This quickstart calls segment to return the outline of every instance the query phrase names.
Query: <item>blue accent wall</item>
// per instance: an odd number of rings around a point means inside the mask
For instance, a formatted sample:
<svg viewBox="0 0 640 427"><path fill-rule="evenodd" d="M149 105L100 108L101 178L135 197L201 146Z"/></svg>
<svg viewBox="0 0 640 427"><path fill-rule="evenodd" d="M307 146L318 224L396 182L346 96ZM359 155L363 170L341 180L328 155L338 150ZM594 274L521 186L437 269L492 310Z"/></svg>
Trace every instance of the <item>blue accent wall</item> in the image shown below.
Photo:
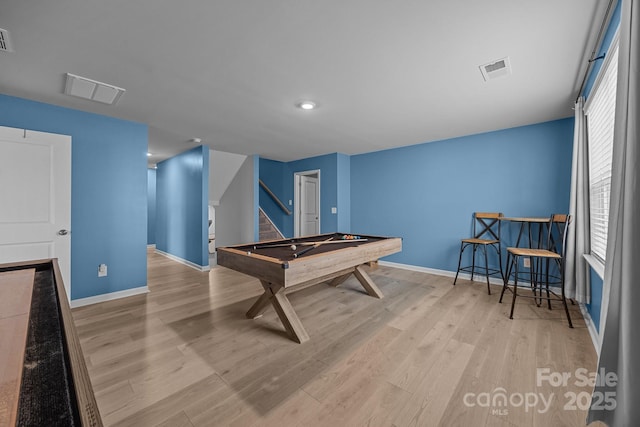
<svg viewBox="0 0 640 427"><path fill-rule="evenodd" d="M147 159L148 131L146 125L4 95L0 95L0 125L68 135L72 136L71 289L71 299L90 297L138 287L146 285L147 199ZM98 265L103 263L108 265L108 276L97 278Z"/></svg>
<svg viewBox="0 0 640 427"><path fill-rule="evenodd" d="M156 248L160 250L203 267L209 266L208 253L208 198L209 148L205 146L199 146L157 164L156 179Z"/></svg>
<svg viewBox="0 0 640 427"><path fill-rule="evenodd" d="M331 213L331 207L337 207L338 203L338 196L337 192L338 176L337 153L288 162L289 172L288 184L286 189L289 195L288 199L294 199L294 177L295 173L315 170L320 170L320 232L323 233L338 231L338 226L337 215ZM294 215L290 216L291 230L293 230Z"/></svg>
<svg viewBox="0 0 640 427"><path fill-rule="evenodd" d="M387 257L388 261L449 271L456 271L461 237L471 236L471 216L474 211L502 212L507 216L548 216L552 213L568 212L572 156L573 118L550 122L359 155L351 156L351 228L353 233L403 237L403 252ZM516 224L506 224L503 228L503 239L516 241Z"/></svg>
<svg viewBox="0 0 640 427"><path fill-rule="evenodd" d="M147 224L147 245L154 245L156 242L155 229L156 231L156 169L147 169L148 206L147 215L148 219Z"/></svg>
<svg viewBox="0 0 640 427"><path fill-rule="evenodd" d="M320 225L320 233L327 233L336 231L349 232L351 219L350 203L351 189L350 156L338 153L329 154L285 163L266 159L260 159L260 178L287 206L289 200L294 200L294 173L316 170L320 170L320 196L321 200ZM286 215L263 189L260 189L259 203L262 208L286 237L292 237L294 233L294 214ZM331 207L337 207L337 213L332 213ZM289 206L289 210L293 210L293 206Z"/></svg>
<svg viewBox="0 0 640 427"><path fill-rule="evenodd" d="M585 305L593 322L597 330L599 331L601 308L602 303L603 285L603 279L592 269L590 269L591 298L591 303Z"/></svg>

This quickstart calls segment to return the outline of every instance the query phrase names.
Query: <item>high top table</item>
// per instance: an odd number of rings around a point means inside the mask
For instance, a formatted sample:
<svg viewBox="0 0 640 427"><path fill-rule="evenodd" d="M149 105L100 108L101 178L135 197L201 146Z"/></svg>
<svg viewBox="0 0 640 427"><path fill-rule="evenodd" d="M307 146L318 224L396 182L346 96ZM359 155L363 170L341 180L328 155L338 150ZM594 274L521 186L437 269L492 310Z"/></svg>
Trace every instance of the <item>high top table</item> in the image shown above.
<svg viewBox="0 0 640 427"><path fill-rule="evenodd" d="M520 224L518 236L514 247L520 247L523 234L525 234L525 226L528 239L528 249L539 249L544 247L544 232L549 222L549 217L503 217L499 220ZM505 281L508 281L511 274L511 265L508 252L507 253L507 259L505 265L506 270L505 275ZM538 225L538 235L534 245L534 242L532 228L532 225ZM531 272L519 272L519 274L525 275L531 277L536 277L536 275L531 276ZM536 270L539 266L530 265L528 269ZM537 286L534 279L533 287Z"/></svg>
<svg viewBox="0 0 640 427"><path fill-rule="evenodd" d="M533 241L532 224L538 224L538 236L536 248L540 248L543 237L544 226L549 223L549 217L501 217L500 220L509 222L520 223L520 228L518 236L515 247L520 247L520 242L526 225L528 234L529 244L529 248L534 248Z"/></svg>

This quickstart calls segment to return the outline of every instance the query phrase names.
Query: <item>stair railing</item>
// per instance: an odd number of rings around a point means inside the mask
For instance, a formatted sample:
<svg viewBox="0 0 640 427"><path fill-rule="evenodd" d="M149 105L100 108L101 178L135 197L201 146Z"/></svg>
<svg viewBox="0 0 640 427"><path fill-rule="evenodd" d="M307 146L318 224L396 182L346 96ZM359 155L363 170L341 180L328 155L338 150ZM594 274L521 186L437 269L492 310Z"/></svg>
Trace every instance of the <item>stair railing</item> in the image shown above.
<svg viewBox="0 0 640 427"><path fill-rule="evenodd" d="M259 180L259 184L276 203L287 215L291 215L292 213L285 205L270 189L260 178Z"/></svg>

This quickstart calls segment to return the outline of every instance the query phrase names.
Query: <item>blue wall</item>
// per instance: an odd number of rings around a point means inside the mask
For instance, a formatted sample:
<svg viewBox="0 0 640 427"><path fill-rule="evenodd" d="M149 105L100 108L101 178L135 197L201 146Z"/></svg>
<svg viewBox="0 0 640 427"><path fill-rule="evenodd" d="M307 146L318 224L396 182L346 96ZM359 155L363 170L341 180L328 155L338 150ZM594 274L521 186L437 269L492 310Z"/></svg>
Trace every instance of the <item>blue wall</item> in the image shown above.
<svg viewBox="0 0 640 427"><path fill-rule="evenodd" d="M209 267L208 250L208 199L209 149L205 146L200 146L161 162L157 164L156 181L156 248L162 251L173 255L203 267Z"/></svg>
<svg viewBox="0 0 640 427"><path fill-rule="evenodd" d="M587 309L598 331L599 327L603 286L603 279L591 268L590 280L591 288L591 304L587 304ZM596 56L600 56L607 53L620 23L622 0L619 0L617 4L599 50ZM587 99L594 85L597 75L603 64L604 60L597 60L594 64L586 83L583 92L583 96Z"/></svg>
<svg viewBox="0 0 640 427"><path fill-rule="evenodd" d="M388 261L449 271L456 271L460 239L471 235L471 216L474 211L502 212L507 216L547 216L556 212L568 212L572 154L573 118L545 123L365 154L351 157L351 228L354 233L403 237L403 252L387 257ZM515 240L515 224L507 225L503 229L503 236L507 241Z"/></svg>
<svg viewBox="0 0 640 427"><path fill-rule="evenodd" d="M338 231L338 227L337 214L331 214L331 207L338 207L338 196L337 192L338 180L338 176L337 153L325 155L289 162L287 163L289 176L286 182L285 193L287 195L286 199L294 199L294 173L315 170L320 170L320 232L323 233ZM293 230L294 215L291 215L290 221L291 225L291 230Z"/></svg>
<svg viewBox="0 0 640 427"><path fill-rule="evenodd" d="M260 159L260 176L285 203L293 197L293 176L295 172L321 169L321 232L339 231L403 237L404 252L390 256L389 261L455 272L460 238L471 235L471 214L475 211L500 211L509 216L548 216L552 213L567 212L570 187L573 129L573 118L551 122L353 156L336 153L287 163ZM260 193L260 204L287 236L293 236L293 216L286 217L264 192ZM515 242L519 225L506 223L503 227L503 239ZM330 214L333 206L338 207L338 214Z"/></svg>
<svg viewBox="0 0 640 427"><path fill-rule="evenodd" d="M148 206L147 237L147 245L154 245L156 242L155 229L156 231L156 169L148 169L147 172L148 198Z"/></svg>
<svg viewBox="0 0 640 427"><path fill-rule="evenodd" d="M147 197L147 155L148 134L146 125L8 96L0 95L0 125L68 135L72 135L71 299L77 299L119 291L146 285ZM108 276L97 278L97 268L100 263L108 264Z"/></svg>
<svg viewBox="0 0 640 427"><path fill-rule="evenodd" d="M599 331L600 317L602 301L603 285L603 280L591 267L590 270L591 298L591 303L585 305L597 330Z"/></svg>
<svg viewBox="0 0 640 427"><path fill-rule="evenodd" d="M320 226L321 233L327 233L336 231L349 232L351 217L350 212L351 196L350 181L350 156L338 153L329 154L285 163L266 159L260 159L260 177L278 197L287 205L289 200L294 200L294 173L315 170L320 170L320 195L321 199ZM286 216L266 192L261 189L259 200L260 206L272 220L285 236L290 237L294 235L294 214ZM336 215L331 212L332 206L337 208Z"/></svg>

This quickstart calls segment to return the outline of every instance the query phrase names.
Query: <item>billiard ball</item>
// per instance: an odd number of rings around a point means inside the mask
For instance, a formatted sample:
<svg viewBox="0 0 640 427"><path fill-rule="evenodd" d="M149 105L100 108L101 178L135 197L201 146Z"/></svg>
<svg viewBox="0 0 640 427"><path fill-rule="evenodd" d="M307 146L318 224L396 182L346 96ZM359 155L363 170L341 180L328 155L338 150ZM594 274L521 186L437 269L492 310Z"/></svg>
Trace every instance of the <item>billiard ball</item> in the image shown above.
<svg viewBox="0 0 640 427"><path fill-rule="evenodd" d="M295 251L297 248L298 247L294 244L293 243L290 247L292 251Z"/></svg>

